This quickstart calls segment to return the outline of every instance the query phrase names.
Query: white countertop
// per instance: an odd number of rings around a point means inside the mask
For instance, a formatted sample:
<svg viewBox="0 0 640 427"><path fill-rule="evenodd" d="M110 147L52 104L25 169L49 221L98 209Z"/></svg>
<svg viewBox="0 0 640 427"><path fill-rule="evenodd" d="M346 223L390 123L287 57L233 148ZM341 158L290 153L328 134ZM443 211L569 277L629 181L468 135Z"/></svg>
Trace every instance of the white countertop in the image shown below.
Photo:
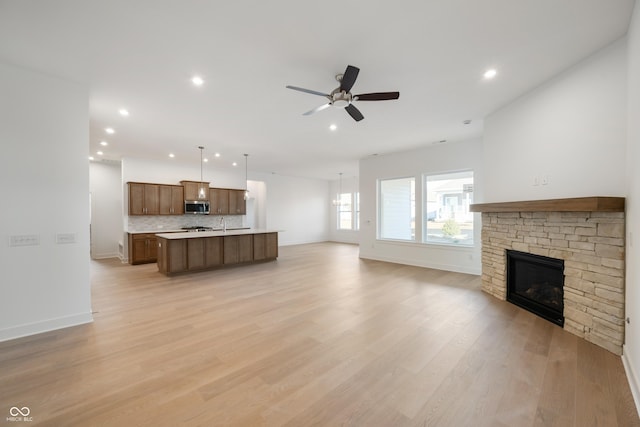
<svg viewBox="0 0 640 427"><path fill-rule="evenodd" d="M224 236L245 235L268 233L276 233L282 230L262 229L228 229L226 232L221 230L193 232L184 232L162 233L156 233L157 237L163 238L171 240L183 239Z"/></svg>

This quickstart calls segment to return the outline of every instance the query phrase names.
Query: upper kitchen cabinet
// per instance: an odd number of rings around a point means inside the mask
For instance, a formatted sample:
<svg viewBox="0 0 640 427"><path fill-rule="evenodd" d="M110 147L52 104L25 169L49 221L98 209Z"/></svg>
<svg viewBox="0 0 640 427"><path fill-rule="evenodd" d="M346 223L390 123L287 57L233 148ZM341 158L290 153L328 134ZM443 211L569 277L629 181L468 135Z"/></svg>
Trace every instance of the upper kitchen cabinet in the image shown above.
<svg viewBox="0 0 640 427"><path fill-rule="evenodd" d="M160 196L160 185L156 184L138 183L128 182L129 192L129 215L159 215L160 204L159 200Z"/></svg>
<svg viewBox="0 0 640 427"><path fill-rule="evenodd" d="M236 215L245 215L246 211L245 190L229 190L229 214Z"/></svg>
<svg viewBox="0 0 640 427"><path fill-rule="evenodd" d="M184 200L194 201L198 200L203 201L209 201L209 182L191 181L180 181L184 188ZM203 191L203 197L199 197L201 196L200 191L202 187Z"/></svg>
<svg viewBox="0 0 640 427"><path fill-rule="evenodd" d="M226 189L214 188L210 188L210 213L216 215L225 215L229 214L229 191L231 190Z"/></svg>
<svg viewBox="0 0 640 427"><path fill-rule="evenodd" d="M210 213L216 215L246 215L246 202L244 199L244 190L225 189L217 188L210 188L210 198L211 208Z"/></svg>
<svg viewBox="0 0 640 427"><path fill-rule="evenodd" d="M160 215L184 215L184 203L185 199L184 194L184 186L168 185L160 185L159 190L159 211Z"/></svg>

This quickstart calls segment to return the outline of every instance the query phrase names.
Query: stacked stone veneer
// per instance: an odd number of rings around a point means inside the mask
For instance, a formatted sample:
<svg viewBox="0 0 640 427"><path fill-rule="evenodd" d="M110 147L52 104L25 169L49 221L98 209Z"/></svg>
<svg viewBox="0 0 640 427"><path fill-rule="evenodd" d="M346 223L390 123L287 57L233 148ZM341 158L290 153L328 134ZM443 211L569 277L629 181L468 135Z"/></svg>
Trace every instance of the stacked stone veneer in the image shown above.
<svg viewBox="0 0 640 427"><path fill-rule="evenodd" d="M482 216L482 287L484 291L501 299L506 300L506 250L515 250L564 260L564 329L616 354L621 355L624 333L624 212L537 212L491 213L484 212Z"/></svg>

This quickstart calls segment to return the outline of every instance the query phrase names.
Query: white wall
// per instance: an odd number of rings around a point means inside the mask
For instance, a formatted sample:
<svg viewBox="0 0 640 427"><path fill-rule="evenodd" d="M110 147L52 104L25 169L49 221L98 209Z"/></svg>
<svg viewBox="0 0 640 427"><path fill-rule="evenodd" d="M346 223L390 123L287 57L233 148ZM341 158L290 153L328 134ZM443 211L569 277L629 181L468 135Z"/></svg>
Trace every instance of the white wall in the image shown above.
<svg viewBox="0 0 640 427"><path fill-rule="evenodd" d="M624 167L626 152L626 41L620 40L487 117L484 126L485 202L529 200L589 196L624 196L626 192ZM549 177L550 184L533 186L533 181L536 176L541 180L545 176Z"/></svg>
<svg viewBox="0 0 640 427"><path fill-rule="evenodd" d="M480 214L475 214L474 240L476 246L469 248L408 242L397 242L377 240L376 220L377 216L377 179L414 176L416 180L416 206L422 205L422 175L426 173L440 173L464 170L474 170L474 200L482 199L483 177L482 152L482 140L476 139L469 141L432 146L416 150L367 158L360 161L360 177L359 181L361 201L360 257L445 270L477 274L481 274L480 243ZM416 236L422 235L421 221L416 221Z"/></svg>
<svg viewBox="0 0 640 427"><path fill-rule="evenodd" d="M623 351L623 358L636 403L636 407L640 409L640 267L637 262L640 258L640 169L637 164L640 157L640 4L636 3L628 37L628 153L627 157L628 187L628 193L626 201L627 235L626 258L626 315L630 320L625 329L625 343Z"/></svg>
<svg viewBox="0 0 640 427"><path fill-rule="evenodd" d="M329 211L329 239L334 242L357 244L359 243L359 230L337 230L337 208L331 202L335 199L340 191L340 179L329 182L329 196L330 200ZM342 193L351 193L358 192L358 177L352 176L343 176L342 181Z"/></svg>
<svg viewBox="0 0 640 427"><path fill-rule="evenodd" d="M90 296L89 251L88 89L70 82L0 62L0 144L2 148L0 159L0 180L3 184L4 200L0 225L0 269L2 276L0 290L0 341L92 321ZM39 245L10 247L10 236L35 235L39 240ZM75 243L56 243L56 234L68 234L75 238Z"/></svg>
<svg viewBox="0 0 640 427"><path fill-rule="evenodd" d="M325 180L285 176L276 174L254 173L249 172L250 178L264 182L266 187L266 199L264 203L266 210L266 227L270 229L282 230L279 236L279 245L290 245L328 241L329 210L331 202L329 196L329 183Z"/></svg>
<svg viewBox="0 0 640 427"><path fill-rule="evenodd" d="M119 257L118 244L122 242L122 202L121 167L119 162L90 162L91 219L91 257L97 259L115 257Z"/></svg>
<svg viewBox="0 0 640 427"><path fill-rule="evenodd" d="M249 181L258 181L250 189L250 196L254 198L254 204L259 225L265 228L283 230L279 235L279 245L287 245L328 241L329 182L324 180L294 177L248 171ZM132 181L171 184L178 184L180 180L200 180L199 154L197 162L193 164L186 164L170 161L157 161L127 158L122 160L122 186L123 195L127 195L126 182ZM203 179L210 182L211 187L236 188L244 188L245 183L244 169L233 170L217 168L209 162L205 169ZM122 230L127 230L128 199L124 196L123 211L124 222Z"/></svg>

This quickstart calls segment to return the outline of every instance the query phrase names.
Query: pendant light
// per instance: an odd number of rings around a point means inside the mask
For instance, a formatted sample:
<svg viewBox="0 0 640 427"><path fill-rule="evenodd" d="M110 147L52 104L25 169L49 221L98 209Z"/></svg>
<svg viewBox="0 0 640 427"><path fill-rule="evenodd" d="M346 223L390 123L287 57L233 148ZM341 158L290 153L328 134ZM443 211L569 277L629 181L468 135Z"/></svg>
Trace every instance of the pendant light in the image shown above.
<svg viewBox="0 0 640 427"><path fill-rule="evenodd" d="M200 152L200 187L198 193L198 198L201 199L207 199L206 194L204 186L203 175L203 152L204 148L203 146L199 146Z"/></svg>
<svg viewBox="0 0 640 427"><path fill-rule="evenodd" d="M337 199L334 199L332 203L335 206L340 206L341 203L340 200L342 193L342 177L343 173L341 171L339 174L339 190Z"/></svg>
<svg viewBox="0 0 640 427"><path fill-rule="evenodd" d="M248 156L250 155L245 153L244 155L245 159L245 186L244 199L245 201L249 199L248 180Z"/></svg>

